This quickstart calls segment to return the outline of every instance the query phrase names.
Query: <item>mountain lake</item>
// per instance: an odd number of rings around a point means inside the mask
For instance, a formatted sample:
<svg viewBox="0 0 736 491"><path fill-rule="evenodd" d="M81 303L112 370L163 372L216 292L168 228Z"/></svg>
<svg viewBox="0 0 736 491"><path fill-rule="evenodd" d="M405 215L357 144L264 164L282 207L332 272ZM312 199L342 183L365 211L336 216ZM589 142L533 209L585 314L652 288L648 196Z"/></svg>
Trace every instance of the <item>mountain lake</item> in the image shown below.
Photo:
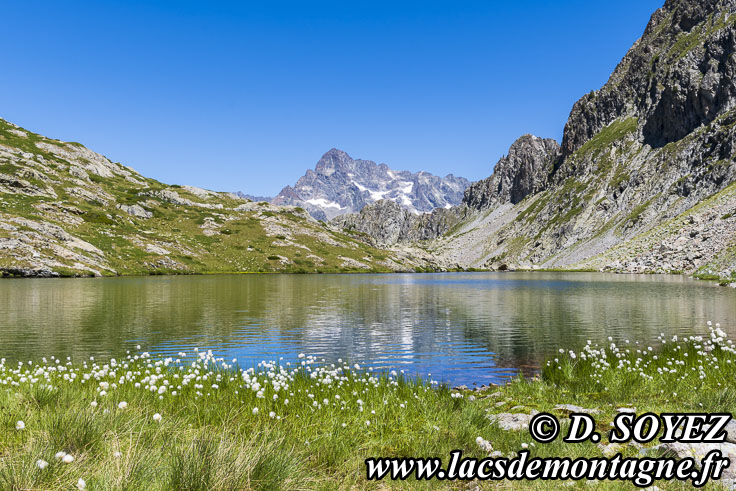
<svg viewBox="0 0 736 491"><path fill-rule="evenodd" d="M736 318L736 290L680 276L584 273L506 272L488 273L321 275L256 275L166 276L72 279L29 279L0 281L0 333L4 358L15 361L39 360L43 357L121 357L137 349L176 357L179 351L208 350L248 368L263 360L297 361L300 352L335 362L340 358L375 370L392 369L457 385L497 384L520 373L535 374L541 363L562 349L580 350L586 342L607 343L609 335L618 343L629 342L634 349L643 349L661 333L669 336L707 333L706 321L720 322L729 334L735 334L727 320Z"/></svg>

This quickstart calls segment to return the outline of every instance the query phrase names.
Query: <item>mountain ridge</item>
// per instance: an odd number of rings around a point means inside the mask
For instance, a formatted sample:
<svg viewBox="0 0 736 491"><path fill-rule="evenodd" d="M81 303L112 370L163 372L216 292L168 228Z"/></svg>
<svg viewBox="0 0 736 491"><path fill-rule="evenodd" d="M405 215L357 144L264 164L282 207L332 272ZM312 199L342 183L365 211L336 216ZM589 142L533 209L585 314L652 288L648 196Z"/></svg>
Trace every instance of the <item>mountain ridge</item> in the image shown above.
<svg viewBox="0 0 736 491"><path fill-rule="evenodd" d="M216 192L190 186L168 185L146 177L79 144L46 138L0 119L0 276L50 277L55 276L108 276L138 274L183 274L219 272L313 272L404 271L430 267L429 258L398 248L392 251L378 250L342 233L330 229L300 208L251 202L231 193Z"/></svg>
<svg viewBox="0 0 736 491"><path fill-rule="evenodd" d="M585 269L637 273L684 273L736 283L736 0L668 0L652 16L643 33L619 63L604 86L581 97L572 107L560 142L525 134L514 142L487 178L472 184L461 178L391 170L387 165L358 159L333 148L293 186L287 186L272 202L254 203L234 194L160 183L76 144L47 139L0 119L0 273L25 275L88 274L96 275L250 271L277 272L372 271L474 269Z"/></svg>
<svg viewBox="0 0 736 491"><path fill-rule="evenodd" d="M511 146L523 148L511 166L502 158L491 177L470 186L461 205L452 210L436 210L432 220L412 220L395 231L392 208L367 207L357 217L344 217L334 226L374 235L387 243L416 241L416 237L429 237L422 246L440 261L468 268L588 268L627 272L681 272L736 281L736 225L729 207L736 207L732 194L736 177L736 56L736 3L732 0L669 0L651 16L641 38L629 50L603 87L584 96L572 106L559 148L533 149L533 137L524 136ZM679 223L664 234L658 227ZM681 221L699 223L698 227L683 227ZM716 234L726 234L727 240L712 240ZM653 254L643 244L661 251ZM431 227L438 222L446 223L442 228Z"/></svg>
<svg viewBox="0 0 736 491"><path fill-rule="evenodd" d="M424 171L415 172L394 170L385 164L361 159L354 159L344 151L332 148L321 157L314 169L308 169L294 186L287 186L270 202L280 205L300 206L308 210L312 216L320 220L326 220L345 214L359 211L365 206L383 199L391 199L411 212L417 214L428 212L436 208L449 207L461 202L463 193L470 183L467 179L449 174L443 178Z"/></svg>

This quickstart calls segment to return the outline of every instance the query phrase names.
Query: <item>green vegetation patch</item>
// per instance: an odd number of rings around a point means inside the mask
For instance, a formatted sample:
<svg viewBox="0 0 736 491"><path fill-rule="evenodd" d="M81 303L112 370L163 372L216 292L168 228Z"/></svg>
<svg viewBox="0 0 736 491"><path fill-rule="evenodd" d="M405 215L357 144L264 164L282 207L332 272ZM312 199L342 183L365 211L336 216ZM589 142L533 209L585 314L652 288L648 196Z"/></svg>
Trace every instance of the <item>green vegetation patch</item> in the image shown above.
<svg viewBox="0 0 736 491"><path fill-rule="evenodd" d="M600 131L575 152L572 158L587 156L594 158L601 154L605 150L609 148L615 142L621 141L626 137L636 131L638 126L638 118L632 117L622 120L617 120L607 126Z"/></svg>

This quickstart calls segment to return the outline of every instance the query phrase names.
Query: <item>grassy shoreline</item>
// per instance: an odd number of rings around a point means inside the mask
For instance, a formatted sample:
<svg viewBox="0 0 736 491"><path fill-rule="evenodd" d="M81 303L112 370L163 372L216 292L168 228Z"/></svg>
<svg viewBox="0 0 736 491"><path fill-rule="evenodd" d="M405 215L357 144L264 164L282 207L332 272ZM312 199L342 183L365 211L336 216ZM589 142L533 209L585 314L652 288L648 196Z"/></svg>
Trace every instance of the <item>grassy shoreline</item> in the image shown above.
<svg viewBox="0 0 736 491"><path fill-rule="evenodd" d="M331 270L312 272L270 271L192 271L188 272L180 271L127 273L112 275L104 275L100 276L76 274L52 276L28 276L5 274L0 268L0 280L38 279L103 278L117 278L161 276L205 276L228 275L338 275L359 274L363 275L374 274L430 274L453 273L513 273L517 272L534 273L596 273L616 275L642 274L649 275L682 276L700 281L711 281L723 287L729 286L736 283L733 278L727 278L711 275L689 274L680 272L664 273L630 273L610 271L603 272L591 269L566 269L562 268L540 269L488 270L475 268L465 269L455 269L436 271L419 268L415 270L399 271L387 271L356 269L357 270L341 271Z"/></svg>
<svg viewBox="0 0 736 491"><path fill-rule="evenodd" d="M403 270L377 269L366 269L362 268L348 269L329 269L313 271L213 271L202 271L156 270L114 274L104 274L97 276L90 274L54 272L60 273L54 276L31 276L20 274L13 274L6 268L0 268L0 279L36 279L41 278L48 279L71 278L108 278L131 277L166 276L200 276L223 275L336 275L359 274L422 274L445 273L493 272L497 271L472 268L468 269L460 269L434 270L426 268L419 268ZM573 269L568 272L578 272ZM530 270L516 270L521 272Z"/></svg>
<svg viewBox="0 0 736 491"><path fill-rule="evenodd" d="M652 346L629 343L599 347L588 343L580 352L564 351L546 364L535 379L520 379L480 392L455 390L427 379L410 378L395 372L376 373L342 361L331 364L306 356L293 363L267 362L245 370L231 360L216 359L211 353L185 352L176 358L155 358L145 353L128 354L120 360L49 360L0 364L0 489L73 489L82 478L87 489L367 489L378 487L468 489L467 482L414 481L370 483L365 480L364 460L369 457L448 457L452 450L462 450L467 457L509 456L527 447L533 457L568 456L572 458L604 455L606 448L592 443L568 444L561 441L535 445L527 430L507 431L488 420L491 414L545 411L564 417L568 411L554 406L568 403L595 410L600 432L605 431L620 407L635 408L637 412L735 412L736 394L730 387L736 373L736 353L717 325L704 338L664 339ZM639 456L640 448L627 444L616 450L629 457ZM517 487L519 483L476 483L482 488ZM623 483L600 482L597 487L619 489ZM540 489L565 483L524 483ZM690 487L686 484L665 483L667 489Z"/></svg>

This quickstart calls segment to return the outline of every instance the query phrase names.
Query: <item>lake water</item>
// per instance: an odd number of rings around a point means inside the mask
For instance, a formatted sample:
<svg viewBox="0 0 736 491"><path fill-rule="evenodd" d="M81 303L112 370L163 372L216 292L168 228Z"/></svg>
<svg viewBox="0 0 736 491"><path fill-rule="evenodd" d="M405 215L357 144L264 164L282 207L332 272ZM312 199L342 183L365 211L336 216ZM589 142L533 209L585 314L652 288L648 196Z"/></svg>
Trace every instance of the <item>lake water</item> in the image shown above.
<svg viewBox="0 0 736 491"><path fill-rule="evenodd" d="M198 345L249 367L263 359L295 360L300 352L334 360L340 358L379 368L393 368L455 384L498 383L520 371L531 373L559 348L581 349L588 339L598 343L611 336L620 341L652 342L659 333L678 334L704 333L706 320L718 321L729 334L736 334L736 290L675 276L611 275L592 273L451 273L441 274L349 275L243 275L111 278L105 279L37 279L0 281L0 356L13 360L28 360L53 355L59 357L118 356L140 344L145 351L174 355Z"/></svg>

